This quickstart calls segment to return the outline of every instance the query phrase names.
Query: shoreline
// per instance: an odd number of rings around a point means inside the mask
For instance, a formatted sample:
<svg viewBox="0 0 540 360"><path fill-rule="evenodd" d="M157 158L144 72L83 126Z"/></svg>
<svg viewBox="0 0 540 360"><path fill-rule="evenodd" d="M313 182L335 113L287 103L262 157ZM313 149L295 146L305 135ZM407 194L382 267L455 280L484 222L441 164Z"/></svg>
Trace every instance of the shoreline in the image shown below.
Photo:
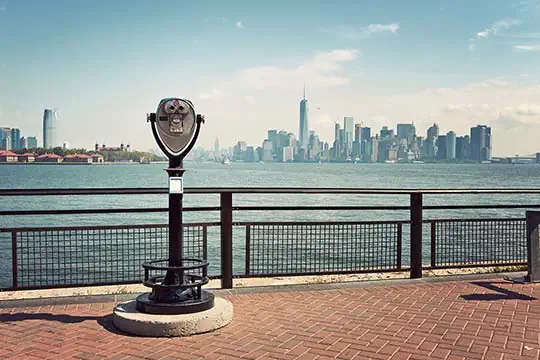
<svg viewBox="0 0 540 360"><path fill-rule="evenodd" d="M225 166L238 165L238 164L243 165L247 164L252 165L262 165L285 164L291 165L306 164L314 164L318 165L329 164L369 165L375 165L379 164L391 166L400 165L415 165L419 166L432 165L447 165L451 166L468 165L480 165L484 166L495 165L523 166L540 165L540 163L533 162L521 163L491 162L493 163L463 162L397 162L393 163L377 162L361 162L339 161L335 161L315 162L311 161L295 162L269 162L265 163L255 162L231 162L228 164L222 164L221 162L213 161L200 161L192 159L186 160L186 162L201 163L211 163ZM168 161L157 161L148 163L134 162L108 162L92 163L62 162L58 163L52 162L0 162L0 166L15 165L13 166L30 165L68 165L66 166L79 165L87 166L92 165L141 165L164 164L168 164Z"/></svg>
<svg viewBox="0 0 540 360"><path fill-rule="evenodd" d="M137 162L113 162L91 163L68 163L60 162L62 163L34 162L27 163L21 162L16 162L10 163L0 162L0 165L15 165L13 166L20 165L18 166L25 165L37 165L39 166L44 165L75 166L73 165L86 166L112 165L145 165L158 164L162 162L143 163Z"/></svg>

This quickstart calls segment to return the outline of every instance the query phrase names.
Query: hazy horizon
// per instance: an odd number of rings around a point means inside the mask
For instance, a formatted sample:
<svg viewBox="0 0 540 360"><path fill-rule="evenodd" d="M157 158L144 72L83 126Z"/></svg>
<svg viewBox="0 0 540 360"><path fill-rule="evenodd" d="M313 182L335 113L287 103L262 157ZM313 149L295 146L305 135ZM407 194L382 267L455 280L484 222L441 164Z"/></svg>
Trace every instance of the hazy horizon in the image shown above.
<svg viewBox="0 0 540 360"><path fill-rule="evenodd" d="M179 5L176 1L162 1L158 6L146 1L94 1L85 3L56 0L0 0L0 71L0 126L19 127L23 136L36 136L42 142L42 117L44 108L58 108L57 141L68 141L71 146L91 148L95 142L115 146L121 142L130 143L136 150L156 149L145 114L154 111L161 98L175 96L191 99L198 113L204 113L207 119L197 145L211 149L217 137L222 147L228 147L241 140L258 147L269 129L286 130L298 134L300 101L305 82L310 107L309 125L324 141L333 142L334 123L348 116L377 132L384 125L394 129L397 123L415 123L418 135L423 136L433 122L439 123L441 134L454 130L458 136L468 134L470 127L483 123L493 128L493 156L540 153L537 137L540 131L540 0L516 1L408 1L311 2L309 6L299 2L276 1L269 3L203 1Z"/></svg>

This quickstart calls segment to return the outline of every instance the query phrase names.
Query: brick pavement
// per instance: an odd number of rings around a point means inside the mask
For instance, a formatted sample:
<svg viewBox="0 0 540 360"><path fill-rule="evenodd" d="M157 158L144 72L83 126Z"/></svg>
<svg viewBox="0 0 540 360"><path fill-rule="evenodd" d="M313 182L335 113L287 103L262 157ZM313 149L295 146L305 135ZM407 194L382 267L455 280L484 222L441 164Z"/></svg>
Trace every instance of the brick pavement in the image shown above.
<svg viewBox="0 0 540 360"><path fill-rule="evenodd" d="M0 309L0 358L33 359L63 359L67 358L90 359L110 358L115 359L249 359L442 359L447 360L470 359L540 359L540 286L512 284L500 279L485 280L421 283L335 290L245 294L228 296L233 303L235 314L232 324L216 332L184 338L139 338L119 333L111 323L112 303L104 303Z"/></svg>

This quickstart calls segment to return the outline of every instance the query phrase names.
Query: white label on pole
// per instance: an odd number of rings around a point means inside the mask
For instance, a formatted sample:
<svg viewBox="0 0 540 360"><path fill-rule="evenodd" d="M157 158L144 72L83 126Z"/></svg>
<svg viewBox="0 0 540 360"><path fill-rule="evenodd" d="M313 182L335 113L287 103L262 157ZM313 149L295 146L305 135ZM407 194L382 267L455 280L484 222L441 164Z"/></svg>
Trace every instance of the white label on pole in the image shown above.
<svg viewBox="0 0 540 360"><path fill-rule="evenodd" d="M169 180L169 193L172 194L183 194L183 178L181 177L170 177Z"/></svg>

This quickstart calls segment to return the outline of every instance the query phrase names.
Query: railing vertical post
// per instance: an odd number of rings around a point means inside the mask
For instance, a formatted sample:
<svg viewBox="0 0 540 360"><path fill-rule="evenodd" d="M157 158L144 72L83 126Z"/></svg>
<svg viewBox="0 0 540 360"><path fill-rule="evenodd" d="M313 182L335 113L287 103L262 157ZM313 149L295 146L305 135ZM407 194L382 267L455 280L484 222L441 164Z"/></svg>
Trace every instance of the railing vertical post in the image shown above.
<svg viewBox="0 0 540 360"><path fill-rule="evenodd" d="M410 229L410 278L413 279L422 277L422 219L423 216L422 193L415 192L410 194L410 218L411 222Z"/></svg>
<svg viewBox="0 0 540 360"><path fill-rule="evenodd" d="M17 290L18 286L18 273L17 252L17 234L14 230L12 233L12 288Z"/></svg>
<svg viewBox="0 0 540 360"><path fill-rule="evenodd" d="M398 223L397 242L396 264L398 272L399 271L401 271L402 265L402 223Z"/></svg>
<svg viewBox="0 0 540 360"><path fill-rule="evenodd" d="M250 275L250 265L251 239L251 229L250 225L246 225L246 234L245 255L245 275Z"/></svg>
<svg viewBox="0 0 540 360"><path fill-rule="evenodd" d="M436 267L436 223L432 221L431 226L431 236L430 240L431 246L431 267L434 268Z"/></svg>
<svg viewBox="0 0 540 360"><path fill-rule="evenodd" d="M208 229L207 225L205 225L202 227L203 231L203 259L207 261L208 259L207 253L208 245Z"/></svg>
<svg viewBox="0 0 540 360"><path fill-rule="evenodd" d="M232 192L220 192L221 218L221 285L223 289L231 289L233 286L233 275L232 252L232 240L233 236L232 225Z"/></svg>

